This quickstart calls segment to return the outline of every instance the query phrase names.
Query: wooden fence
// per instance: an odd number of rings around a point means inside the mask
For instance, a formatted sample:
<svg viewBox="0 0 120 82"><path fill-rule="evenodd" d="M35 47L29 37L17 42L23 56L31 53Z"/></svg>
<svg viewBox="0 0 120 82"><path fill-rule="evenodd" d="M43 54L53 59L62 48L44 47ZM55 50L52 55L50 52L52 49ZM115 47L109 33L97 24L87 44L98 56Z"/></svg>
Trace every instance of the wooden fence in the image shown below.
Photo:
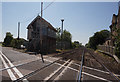
<svg viewBox="0 0 120 82"><path fill-rule="evenodd" d="M108 54L113 56L114 54L115 56L115 47L111 46L103 45L98 45L98 50L102 51Z"/></svg>

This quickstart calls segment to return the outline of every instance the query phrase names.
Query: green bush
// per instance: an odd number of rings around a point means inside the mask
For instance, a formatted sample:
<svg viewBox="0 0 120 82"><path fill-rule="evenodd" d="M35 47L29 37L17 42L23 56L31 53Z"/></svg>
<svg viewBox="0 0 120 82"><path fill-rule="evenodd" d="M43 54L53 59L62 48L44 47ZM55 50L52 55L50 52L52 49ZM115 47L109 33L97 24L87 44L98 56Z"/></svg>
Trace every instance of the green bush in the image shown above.
<svg viewBox="0 0 120 82"><path fill-rule="evenodd" d="M25 40L21 38L19 39L13 39L11 43L11 46L15 48L19 48L17 49L21 48L21 45L23 45L25 41Z"/></svg>
<svg viewBox="0 0 120 82"><path fill-rule="evenodd" d="M3 43L4 46L9 47L11 46L11 41L13 40L13 36L9 31L8 33L7 31L6 36Z"/></svg>
<svg viewBox="0 0 120 82"><path fill-rule="evenodd" d="M86 43L86 47L91 48L95 50L97 49L97 45L101 44L102 45L105 41L108 37L109 39L110 33L108 30L104 30L94 33L94 35L93 36L89 38L89 41L87 45Z"/></svg>

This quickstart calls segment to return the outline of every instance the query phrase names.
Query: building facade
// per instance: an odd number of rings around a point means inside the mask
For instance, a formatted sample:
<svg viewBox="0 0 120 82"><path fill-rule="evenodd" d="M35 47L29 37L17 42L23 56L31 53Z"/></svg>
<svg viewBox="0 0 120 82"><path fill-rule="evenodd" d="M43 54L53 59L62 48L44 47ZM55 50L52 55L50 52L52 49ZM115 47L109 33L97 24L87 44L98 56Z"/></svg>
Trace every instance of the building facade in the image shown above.
<svg viewBox="0 0 120 82"><path fill-rule="evenodd" d="M120 29L120 4L119 6L118 15L113 14L112 20L112 24L110 25L110 29L111 35L110 39L105 42L105 44L111 46L115 46L114 42L115 44L115 36L117 36L116 30Z"/></svg>
<svg viewBox="0 0 120 82"><path fill-rule="evenodd" d="M27 28L28 30L28 34L27 39L29 40L29 44L28 49L29 51L33 51L38 52L38 51L42 53L47 53L56 51L56 34L57 30L49 23L44 19L38 15L28 26Z"/></svg>

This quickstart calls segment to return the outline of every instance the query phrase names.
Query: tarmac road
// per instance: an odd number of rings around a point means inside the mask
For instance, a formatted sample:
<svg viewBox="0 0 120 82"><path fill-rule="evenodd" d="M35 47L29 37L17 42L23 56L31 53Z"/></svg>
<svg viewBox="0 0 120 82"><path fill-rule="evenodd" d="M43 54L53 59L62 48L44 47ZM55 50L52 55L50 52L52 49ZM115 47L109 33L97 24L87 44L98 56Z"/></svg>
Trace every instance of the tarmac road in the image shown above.
<svg viewBox="0 0 120 82"><path fill-rule="evenodd" d="M3 81L13 81L18 80L18 79L26 82L37 81L45 80L45 81L49 80L54 81L52 80L61 81L69 81L76 82L74 81L78 80L79 69L80 69L81 64L79 60L79 63L73 60L69 59L64 60L60 59L62 57L55 57L43 56L45 62L43 63L40 57L33 55L31 55L12 50L14 49L10 49L12 48L6 48L4 47L0 53L0 58L3 63L2 62L3 67L0 70L0 79ZM82 81L92 81L90 80L99 81L112 81L115 79L112 77L110 77L110 74L104 70L96 69L97 68L92 68L87 66L83 66L83 72ZM82 54L81 52L80 55ZM54 64L51 64L52 63ZM13 68L10 68L11 67Z"/></svg>

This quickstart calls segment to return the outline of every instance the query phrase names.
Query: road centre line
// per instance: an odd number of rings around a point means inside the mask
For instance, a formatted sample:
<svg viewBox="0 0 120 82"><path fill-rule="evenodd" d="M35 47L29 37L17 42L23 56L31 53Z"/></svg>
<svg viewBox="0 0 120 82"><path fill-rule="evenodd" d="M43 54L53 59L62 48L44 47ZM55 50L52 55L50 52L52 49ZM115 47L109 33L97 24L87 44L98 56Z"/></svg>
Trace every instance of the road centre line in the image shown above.
<svg viewBox="0 0 120 82"><path fill-rule="evenodd" d="M54 75L66 64L70 61L70 59L68 60L63 64L56 70L43 80L47 81L48 80Z"/></svg>
<svg viewBox="0 0 120 82"><path fill-rule="evenodd" d="M14 70L19 77L19 78L23 77L22 73L16 68L16 66L15 68L14 66L7 57L1 52L1 53L6 59L11 67L13 67L14 67L13 70ZM23 79L24 82L28 82L28 80L27 79Z"/></svg>
<svg viewBox="0 0 120 82"><path fill-rule="evenodd" d="M16 80L17 79L11 70L11 69L7 69L7 71L12 81ZM0 53L0 57L6 69L7 68L8 68L8 66L3 58L1 54Z"/></svg>
<svg viewBox="0 0 120 82"><path fill-rule="evenodd" d="M72 63L74 61L72 61L66 66L65 67L62 71L54 80L59 80L60 76L64 75L63 74Z"/></svg>

